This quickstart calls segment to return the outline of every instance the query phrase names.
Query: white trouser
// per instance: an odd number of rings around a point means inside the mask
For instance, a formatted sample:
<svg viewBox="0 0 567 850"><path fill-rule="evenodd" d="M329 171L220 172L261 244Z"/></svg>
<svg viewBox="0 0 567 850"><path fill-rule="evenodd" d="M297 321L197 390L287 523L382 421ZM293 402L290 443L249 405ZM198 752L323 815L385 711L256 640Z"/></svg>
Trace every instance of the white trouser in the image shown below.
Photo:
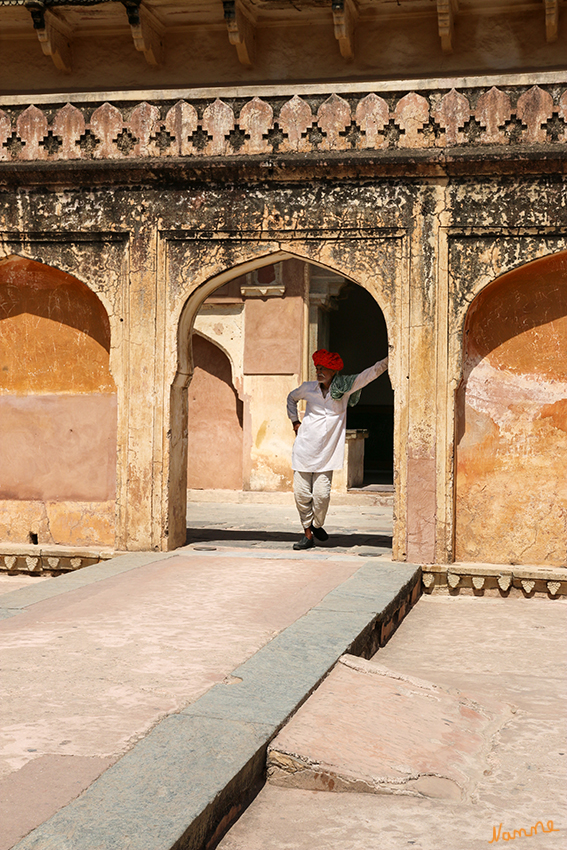
<svg viewBox="0 0 567 850"><path fill-rule="evenodd" d="M333 471L315 472L308 472L294 471L294 497L303 527L307 528L312 525L317 528L323 527L330 499Z"/></svg>

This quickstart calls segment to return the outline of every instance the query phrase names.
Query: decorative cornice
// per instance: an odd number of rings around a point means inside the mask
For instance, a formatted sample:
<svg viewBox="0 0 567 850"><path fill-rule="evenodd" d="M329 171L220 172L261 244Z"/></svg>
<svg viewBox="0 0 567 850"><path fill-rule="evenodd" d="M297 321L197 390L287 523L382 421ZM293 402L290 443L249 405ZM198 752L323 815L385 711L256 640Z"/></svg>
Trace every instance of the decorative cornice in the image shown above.
<svg viewBox="0 0 567 850"><path fill-rule="evenodd" d="M567 85L498 88L396 93L355 93L300 97L239 98L143 102L135 104L72 104L56 107L30 105L0 109L0 162L57 162L75 160L120 160L225 158L289 154L313 154L375 152L378 156L390 152L485 150L487 146L498 148L563 150L567 137Z"/></svg>

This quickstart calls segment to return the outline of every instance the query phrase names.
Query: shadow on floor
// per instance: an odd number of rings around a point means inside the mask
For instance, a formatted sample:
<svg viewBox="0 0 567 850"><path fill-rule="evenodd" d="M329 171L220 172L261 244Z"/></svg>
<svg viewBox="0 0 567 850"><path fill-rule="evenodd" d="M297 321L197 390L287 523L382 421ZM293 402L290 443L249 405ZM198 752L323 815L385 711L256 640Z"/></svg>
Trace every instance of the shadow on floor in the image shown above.
<svg viewBox="0 0 567 850"><path fill-rule="evenodd" d="M197 543L227 543L236 545L244 543L262 543L282 548L287 548L300 539L301 534L296 532L269 531L217 529L187 528L186 545ZM327 542L317 542L316 546L322 548L336 548L349 549L357 546L372 547L378 550L390 550L392 546L392 536L354 533L331 535Z"/></svg>

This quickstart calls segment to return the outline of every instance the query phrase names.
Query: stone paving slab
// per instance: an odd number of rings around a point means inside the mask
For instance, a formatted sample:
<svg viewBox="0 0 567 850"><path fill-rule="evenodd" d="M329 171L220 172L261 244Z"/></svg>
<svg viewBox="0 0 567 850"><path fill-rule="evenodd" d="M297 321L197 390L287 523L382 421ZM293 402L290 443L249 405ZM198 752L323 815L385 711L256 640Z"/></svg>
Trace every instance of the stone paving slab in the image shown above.
<svg viewBox="0 0 567 850"><path fill-rule="evenodd" d="M207 503L189 503L187 509L187 544L270 549L288 549L302 534L297 512L293 502L293 494L275 494L288 497L288 505L221 502ZM317 548L324 551L333 550L337 553L351 554L356 553L390 558L392 542L392 507L388 505L339 505L333 494L326 522L330 538L325 544L317 543Z"/></svg>
<svg viewBox="0 0 567 850"><path fill-rule="evenodd" d="M270 782L281 786L311 790L420 795L457 800L472 793L479 774L487 767L486 758L494 735L512 716L510 708L503 704L482 705L460 692L450 691L426 681L398 673L374 662L345 655L312 695L271 743L268 752L268 777Z"/></svg>
<svg viewBox="0 0 567 850"><path fill-rule="evenodd" d="M172 554L140 553L117 559L115 575L110 561L3 595L2 601L9 615L0 626L9 678L0 764L8 792L25 794L27 770L33 782L27 795L40 795L42 804L17 813L19 835L34 830L16 846L20 848L90 850L112 848L169 849L172 834L179 842L192 822L194 827L177 847L199 847L204 834L246 802L246 793L254 793L264 768L266 743L344 651L371 628L383 601L379 575L383 574L390 603L396 599L391 572L398 571L398 595L420 587L417 567L320 551L306 553L195 551L184 549ZM327 593L353 576L348 588L369 588L368 575L375 576L374 598L364 603L359 592L341 612L317 609ZM84 771L83 794L70 803L78 788L72 783L73 764ZM93 784L85 759L99 760L100 776ZM68 786L54 780L67 758ZM299 688L293 688L299 666L305 672ZM0 847L9 848L14 841L6 835ZM205 765L219 764L217 778ZM42 826L47 805L54 814ZM167 831L152 835L158 822ZM254 706L254 693L262 699Z"/></svg>

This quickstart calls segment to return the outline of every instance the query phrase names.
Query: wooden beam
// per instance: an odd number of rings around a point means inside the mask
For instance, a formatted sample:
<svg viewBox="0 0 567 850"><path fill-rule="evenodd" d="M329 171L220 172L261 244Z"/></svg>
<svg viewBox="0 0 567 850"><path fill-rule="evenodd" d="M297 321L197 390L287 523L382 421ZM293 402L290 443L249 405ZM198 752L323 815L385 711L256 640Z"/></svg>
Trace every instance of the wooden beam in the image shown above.
<svg viewBox="0 0 567 850"><path fill-rule="evenodd" d="M26 5L31 14L33 22L43 53L51 58L56 68L64 73L70 73L72 68L70 30L63 20L46 9L43 2L31 2Z"/></svg>
<svg viewBox="0 0 567 850"><path fill-rule="evenodd" d="M558 0L544 0L545 4L546 41L551 44L558 39L558 27L559 7Z"/></svg>
<svg viewBox="0 0 567 850"><path fill-rule="evenodd" d="M354 35L356 22L358 15L356 7L353 0L333 0L332 5L332 10L334 25L334 31L335 37L338 41L341 54L346 60L350 61L354 59Z"/></svg>
<svg viewBox="0 0 567 850"><path fill-rule="evenodd" d="M440 36L442 49L444 53L453 53L453 44L454 22L458 8L458 0L437 0L438 31Z"/></svg>
<svg viewBox="0 0 567 850"><path fill-rule="evenodd" d="M164 60L164 29L162 25L153 13L139 2L127 2L123 0L128 16L128 20L136 50L143 53L148 64L152 67L158 67L162 65Z"/></svg>
<svg viewBox="0 0 567 850"><path fill-rule="evenodd" d="M244 8L240 0L223 0L224 18L226 22L230 43L236 47L238 58L241 64L247 67L253 66L254 52L254 27L252 22L244 11Z"/></svg>

